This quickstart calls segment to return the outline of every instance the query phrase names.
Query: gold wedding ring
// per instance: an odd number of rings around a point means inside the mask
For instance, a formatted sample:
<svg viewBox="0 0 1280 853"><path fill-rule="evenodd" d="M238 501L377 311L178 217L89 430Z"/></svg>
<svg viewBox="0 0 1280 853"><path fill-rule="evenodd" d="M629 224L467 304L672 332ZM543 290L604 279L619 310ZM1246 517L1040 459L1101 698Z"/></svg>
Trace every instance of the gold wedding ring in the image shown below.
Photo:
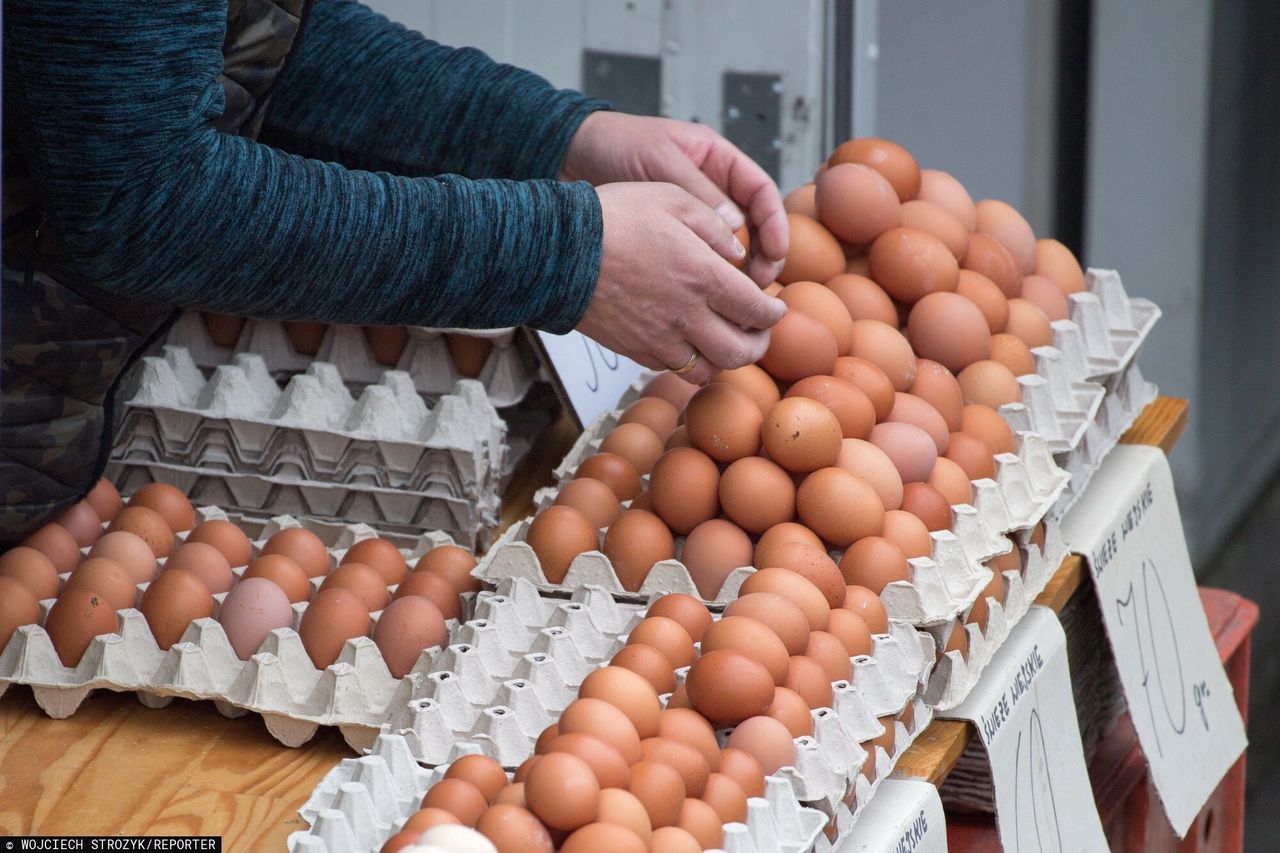
<svg viewBox="0 0 1280 853"><path fill-rule="evenodd" d="M678 376L682 376L691 372L696 366L700 356L696 348L692 353L688 360L683 366L678 369L673 369L672 372Z"/></svg>

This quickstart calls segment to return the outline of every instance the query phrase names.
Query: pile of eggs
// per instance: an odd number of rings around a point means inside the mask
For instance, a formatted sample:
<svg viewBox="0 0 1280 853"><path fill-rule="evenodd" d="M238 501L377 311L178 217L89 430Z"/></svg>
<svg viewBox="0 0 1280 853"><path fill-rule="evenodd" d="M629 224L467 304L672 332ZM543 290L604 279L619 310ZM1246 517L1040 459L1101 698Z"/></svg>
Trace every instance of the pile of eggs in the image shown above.
<svg viewBox="0 0 1280 853"><path fill-rule="evenodd" d="M445 333L443 337L455 368L460 376L471 378L479 377L492 349L492 341L486 338L458 333ZM395 368L408 342L408 328L401 326L365 326L363 332L378 365ZM281 324L294 350L303 355L316 356L329 327L327 324L305 321L286 321ZM234 348L246 323L246 318L212 312L202 312L202 318L212 341L219 347Z"/></svg>
<svg viewBox="0 0 1280 853"><path fill-rule="evenodd" d="M271 536L256 555L247 534L229 521L214 519L197 524L194 509L182 491L160 482L144 486L125 505L112 485L103 479L83 501L0 556L0 651L20 626L39 622L38 600L54 599L43 625L64 666L76 667L94 637L118 631L116 611L138 606L160 648L168 650L196 619L216 616L238 658L248 661L274 629L295 627L294 604L307 603L296 630L317 669L335 663L347 639L371 635L394 678L404 677L425 648L447 645L446 621L462 615L462 593L480 589L470 573L476 562L468 550L444 545L422 555L411 573L401 551L387 539L369 538L352 545L336 567L322 539L305 528L287 528Z"/></svg>

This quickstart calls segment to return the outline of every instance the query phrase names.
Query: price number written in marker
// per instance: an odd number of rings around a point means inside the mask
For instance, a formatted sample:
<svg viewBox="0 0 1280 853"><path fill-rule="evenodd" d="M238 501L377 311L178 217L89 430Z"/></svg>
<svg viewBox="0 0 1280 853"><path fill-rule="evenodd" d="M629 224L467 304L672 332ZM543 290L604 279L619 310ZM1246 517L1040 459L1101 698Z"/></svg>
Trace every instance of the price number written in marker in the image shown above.
<svg viewBox="0 0 1280 853"><path fill-rule="evenodd" d="M1018 733L1014 765L1015 781L1014 785L1015 801L1016 853L1057 853L1064 849L1055 795L1052 770L1047 759L1048 754L1040 712L1037 708L1031 712L1024 731Z"/></svg>

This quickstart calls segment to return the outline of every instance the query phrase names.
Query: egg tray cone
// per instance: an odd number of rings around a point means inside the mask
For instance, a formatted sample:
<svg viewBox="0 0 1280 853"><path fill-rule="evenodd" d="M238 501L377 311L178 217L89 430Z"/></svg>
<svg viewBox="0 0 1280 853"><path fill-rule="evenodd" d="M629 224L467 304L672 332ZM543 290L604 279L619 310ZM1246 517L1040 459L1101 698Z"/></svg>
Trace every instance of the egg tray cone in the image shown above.
<svg viewBox="0 0 1280 853"><path fill-rule="evenodd" d="M319 783L299 812L309 829L290 834L288 845L289 853L375 853L417 809L423 795L448 769L446 764L430 770L418 766L405 737L385 733L377 738L366 756L341 760ZM831 849L822 833L826 820L818 811L802 806L787 779L775 775L766 779L765 797L749 799L747 823L726 824L723 850L727 853L826 851ZM450 762L474 750L460 743L449 757Z"/></svg>
<svg viewBox="0 0 1280 853"><path fill-rule="evenodd" d="M189 348L197 366L206 371L230 362L235 355L246 352L260 354L274 378L283 379L306 370L315 359L335 364L346 382L357 389L377 382L387 367L378 363L360 326L329 325L315 357L295 351L281 322L248 319L233 348L215 345L199 312L186 311L169 332L165 343ZM522 331L510 328L493 330L456 330L469 336L491 339L493 346L478 377L494 407L518 405L539 379L539 363ZM410 373L417 393L432 398L450 393L457 381L464 378L457 371L442 334L452 330L408 327L408 340L395 368Z"/></svg>

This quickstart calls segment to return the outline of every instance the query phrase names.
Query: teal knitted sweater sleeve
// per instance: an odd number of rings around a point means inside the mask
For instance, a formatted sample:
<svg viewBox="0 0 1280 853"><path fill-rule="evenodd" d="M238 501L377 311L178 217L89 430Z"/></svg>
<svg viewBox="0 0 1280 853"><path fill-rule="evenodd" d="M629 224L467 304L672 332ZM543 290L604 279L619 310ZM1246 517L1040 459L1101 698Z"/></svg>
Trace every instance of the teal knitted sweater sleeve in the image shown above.
<svg viewBox="0 0 1280 853"><path fill-rule="evenodd" d="M296 94L281 98L335 99L315 112L283 106L282 121L314 141L309 158L215 130L211 123L224 109L220 73L227 4L197 0L6 0L3 14L5 141L18 145L34 178L47 217L79 272L97 285L128 296L252 316L356 323L486 327L526 324L564 332L585 312L599 268L602 236L599 202L588 184L537 180L472 179L440 171L527 177L554 174L572 132L594 105L468 51L454 52L412 36L356 6L322 1L316 11L316 59L336 49L344 16L353 18L353 48L341 61L379 77L385 98L414 91L422 119L377 117L389 101L372 100L368 112L344 112L326 78L306 74L310 59L285 73ZM330 124L348 120L350 133L327 136L311 132L327 115ZM474 136L477 147L513 137L487 154L456 148ZM521 153L514 139L539 148Z"/></svg>

